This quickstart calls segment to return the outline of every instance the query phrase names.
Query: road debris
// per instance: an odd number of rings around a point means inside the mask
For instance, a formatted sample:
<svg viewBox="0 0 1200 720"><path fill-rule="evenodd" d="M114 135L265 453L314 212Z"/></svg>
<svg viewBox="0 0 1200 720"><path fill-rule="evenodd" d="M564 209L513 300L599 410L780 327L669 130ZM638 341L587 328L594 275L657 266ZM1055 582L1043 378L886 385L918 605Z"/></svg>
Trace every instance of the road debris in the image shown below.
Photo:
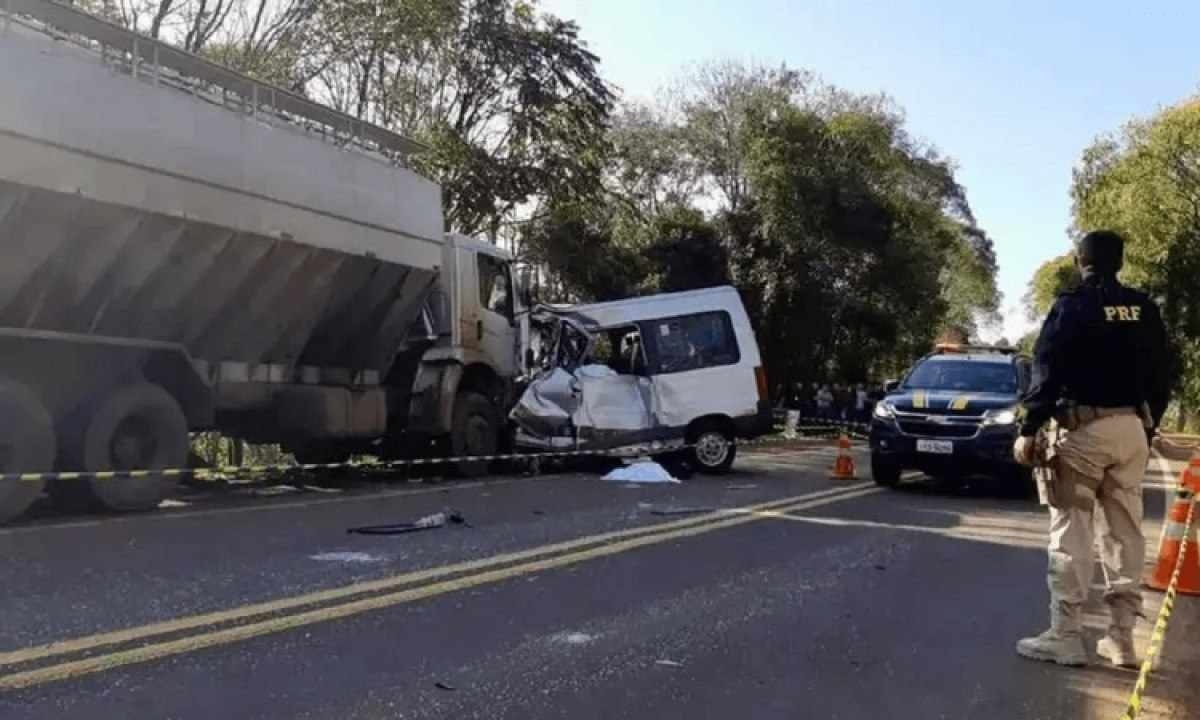
<svg viewBox="0 0 1200 720"><path fill-rule="evenodd" d="M582 632L561 632L552 636L552 640L569 645L581 645L588 644L594 641L598 636Z"/></svg>
<svg viewBox="0 0 1200 720"><path fill-rule="evenodd" d="M710 506L694 506L688 507L679 507L655 508L650 511L651 515L667 516L695 514L715 512L718 508Z"/></svg>
<svg viewBox="0 0 1200 720"><path fill-rule="evenodd" d="M407 523L390 524L356 527L347 529L347 534L378 535L392 535L434 529L446 526L448 524L461 524L467 527L472 527L458 511L449 510L422 517L415 521Z"/></svg>
<svg viewBox="0 0 1200 720"><path fill-rule="evenodd" d="M349 563L353 564L358 563L364 564L378 562L384 559L383 557L363 552L349 551L337 551L331 552L318 553L310 556L310 559L320 561Z"/></svg>
<svg viewBox="0 0 1200 720"><path fill-rule="evenodd" d="M457 688L454 686L447 683L440 681L435 682L435 687L442 690L447 691L455 691Z"/></svg>
<svg viewBox="0 0 1200 720"><path fill-rule="evenodd" d="M655 665L669 667L683 667L683 663L677 661L666 659L660 659L655 662Z"/></svg>
<svg viewBox="0 0 1200 720"><path fill-rule="evenodd" d="M725 489L730 490L743 490L754 489L759 486L755 483L741 483L739 484L730 484L725 486Z"/></svg>
<svg viewBox="0 0 1200 720"><path fill-rule="evenodd" d="M256 487L248 489L248 494L258 497L271 497L302 492L300 488L286 484L272 485L262 487Z"/></svg>
<svg viewBox="0 0 1200 720"><path fill-rule="evenodd" d="M649 460L636 462L627 466L615 469L604 476L603 480L631 483L641 483L645 484L658 483L681 483L658 463Z"/></svg>

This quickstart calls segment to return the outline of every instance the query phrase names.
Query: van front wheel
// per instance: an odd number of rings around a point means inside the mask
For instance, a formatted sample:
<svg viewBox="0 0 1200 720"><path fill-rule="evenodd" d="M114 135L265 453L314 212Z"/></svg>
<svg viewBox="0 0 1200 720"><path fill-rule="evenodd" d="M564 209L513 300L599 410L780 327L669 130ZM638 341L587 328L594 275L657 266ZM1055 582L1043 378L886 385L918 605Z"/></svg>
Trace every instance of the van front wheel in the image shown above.
<svg viewBox="0 0 1200 720"><path fill-rule="evenodd" d="M728 472L736 456L736 446L733 436L721 428L710 425L701 428L692 441L691 452L695 467L701 472L707 474L723 474Z"/></svg>

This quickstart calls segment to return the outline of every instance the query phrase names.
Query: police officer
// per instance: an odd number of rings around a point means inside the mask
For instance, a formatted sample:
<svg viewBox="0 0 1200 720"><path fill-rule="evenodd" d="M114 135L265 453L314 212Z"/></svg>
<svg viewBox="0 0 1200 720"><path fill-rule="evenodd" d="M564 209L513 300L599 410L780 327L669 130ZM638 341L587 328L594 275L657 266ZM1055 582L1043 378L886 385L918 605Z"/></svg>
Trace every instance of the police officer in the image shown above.
<svg viewBox="0 0 1200 720"><path fill-rule="evenodd" d="M1023 399L1026 414L1013 453L1018 461L1031 466L1037 453L1034 435L1053 417L1066 432L1051 460L1055 479L1051 493L1048 583L1051 597L1049 629L1040 635L1019 640L1016 651L1024 657L1067 665L1087 664L1080 619L1093 575L1093 517L1095 504L1102 510L1101 535L1106 590L1104 597L1112 618L1106 635L1097 645L1097 653L1119 666L1135 666L1134 623L1141 610L1140 580L1144 559L1142 483L1149 454L1149 442L1169 402L1165 329L1157 306L1146 294L1119 284L1116 276L1123 263L1124 240L1113 231L1088 233L1076 246L1076 259L1083 279L1079 287L1058 297L1045 322L1035 346L1032 384Z"/></svg>

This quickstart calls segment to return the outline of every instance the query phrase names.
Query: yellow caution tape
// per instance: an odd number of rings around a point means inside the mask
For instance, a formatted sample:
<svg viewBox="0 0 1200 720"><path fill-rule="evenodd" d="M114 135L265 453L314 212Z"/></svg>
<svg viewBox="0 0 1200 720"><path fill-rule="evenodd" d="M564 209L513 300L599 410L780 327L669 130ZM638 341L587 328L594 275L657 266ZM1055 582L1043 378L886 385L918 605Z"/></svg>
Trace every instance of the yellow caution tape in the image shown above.
<svg viewBox="0 0 1200 720"><path fill-rule="evenodd" d="M1196 504L1194 500L1189 507L1184 533L1185 541L1181 543L1179 553L1159 612L1152 633L1150 642L1127 706L1120 720L1136 720L1141 711L1143 698L1149 675L1163 643L1169 619L1173 610L1178 586L1189 544L1185 539L1190 538Z"/></svg>

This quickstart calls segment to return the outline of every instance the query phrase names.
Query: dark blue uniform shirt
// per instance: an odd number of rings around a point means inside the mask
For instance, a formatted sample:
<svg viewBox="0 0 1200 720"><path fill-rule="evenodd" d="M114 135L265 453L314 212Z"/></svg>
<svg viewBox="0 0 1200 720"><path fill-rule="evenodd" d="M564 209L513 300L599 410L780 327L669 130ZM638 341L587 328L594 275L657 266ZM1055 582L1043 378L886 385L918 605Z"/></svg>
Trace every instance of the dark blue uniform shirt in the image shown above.
<svg viewBox="0 0 1200 720"><path fill-rule="evenodd" d="M1034 349L1032 382L1022 401L1026 410L1026 417L1021 428L1021 435L1032 435L1052 416L1059 401L1068 400L1083 405L1108 408L1149 406L1155 428L1166 409L1169 393L1168 353L1165 329L1158 307L1148 295L1118 283L1115 279L1091 275L1077 288L1058 297L1042 328Z"/></svg>

